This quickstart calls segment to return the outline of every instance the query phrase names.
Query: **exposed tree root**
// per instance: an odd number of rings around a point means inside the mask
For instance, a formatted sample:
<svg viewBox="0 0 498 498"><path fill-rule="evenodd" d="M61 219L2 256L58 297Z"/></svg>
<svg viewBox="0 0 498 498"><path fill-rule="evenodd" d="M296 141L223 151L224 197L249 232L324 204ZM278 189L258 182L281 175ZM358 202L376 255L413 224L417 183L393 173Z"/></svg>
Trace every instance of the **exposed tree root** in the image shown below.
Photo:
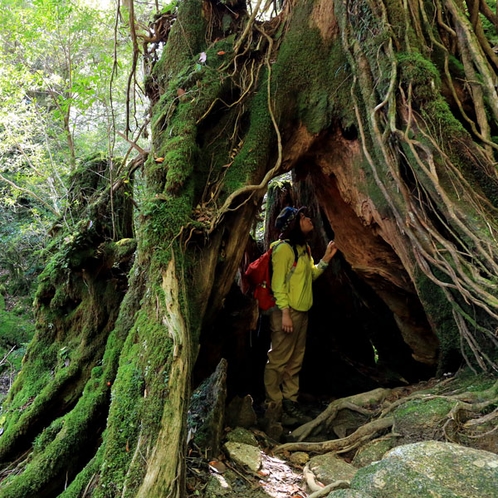
<svg viewBox="0 0 498 498"><path fill-rule="evenodd" d="M291 451L303 451L317 453L323 453L333 451L337 453L345 453L357 447L366 441L370 440L376 433L389 428L393 426L394 422L394 417L387 417L374 420L362 426L349 436L339 439L316 443L314 442L303 442L287 443L277 447L274 452Z"/></svg>
<svg viewBox="0 0 498 498"><path fill-rule="evenodd" d="M318 498L323 497L327 495L331 492L337 489L349 489L350 485L350 482L345 480L339 480L329 484L318 490L309 495L308 498Z"/></svg>
<svg viewBox="0 0 498 498"><path fill-rule="evenodd" d="M391 402L386 398L400 395L401 390L395 389L379 389L335 400L316 418L293 431L292 436L296 438L295 442L286 443L275 448L275 453L281 453L287 451L304 451L312 453L324 453L328 452L345 453L359 447L370 440L377 434L388 429L395 427L395 416L391 414L405 403L415 401L429 402L434 400L443 399L454 404L444 416L439 420L443 428L442 432L447 441L455 441L456 434L460 431L473 431L480 426L487 424L498 418L498 408L487 414L482 414L498 404L498 381L490 388L483 391L444 395L417 392ZM323 431L328 432L339 412L345 409L368 416L370 420L348 436L337 439L320 442L309 442L303 441L310 435ZM492 428L484 434L490 434L497 429ZM469 437L476 439L483 435ZM471 413L477 416L471 419Z"/></svg>
<svg viewBox="0 0 498 498"><path fill-rule="evenodd" d="M331 483L325 486L319 485L316 481L314 473L309 469L309 465L307 463L303 470L303 474L306 481L308 487L312 492L307 498L319 498L325 496L332 491L336 489L348 489L350 486L350 481L344 480L338 480Z"/></svg>
<svg viewBox="0 0 498 498"><path fill-rule="evenodd" d="M372 416L374 413L371 409L365 408L367 406L378 405L382 404L386 397L393 392L389 389L380 388L369 392L354 395L336 400L329 404L325 411L313 420L305 424L293 431L292 435L299 441L303 441L305 439L318 428L324 426L329 426L336 416L339 411L346 408L359 413Z"/></svg>

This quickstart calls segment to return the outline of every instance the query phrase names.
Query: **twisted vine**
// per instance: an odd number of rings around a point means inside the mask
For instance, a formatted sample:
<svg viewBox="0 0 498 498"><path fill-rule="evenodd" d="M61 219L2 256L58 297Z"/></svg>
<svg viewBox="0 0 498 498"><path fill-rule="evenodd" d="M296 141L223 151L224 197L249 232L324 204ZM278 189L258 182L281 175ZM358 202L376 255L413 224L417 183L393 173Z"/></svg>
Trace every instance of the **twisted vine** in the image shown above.
<svg viewBox="0 0 498 498"><path fill-rule="evenodd" d="M428 32L429 42L443 50L445 76L458 108L478 142L466 148L496 182L493 157L498 147L490 138L490 129L498 127L498 99L494 82L497 77L493 58L488 57L475 30L481 25L478 20L472 24L453 0L445 0L444 6L449 15L444 19L442 5L436 4L437 24L462 55L462 63L468 82L468 94L472 100L477 123L464 111L448 67L450 50L437 31L420 28L421 18L427 26L428 17L423 2L404 3L405 26L403 39L397 39L388 20L386 10L382 4L369 12L372 32L384 30L389 39L376 49L376 58L371 57L372 49L360 30L354 28L357 22L365 23L365 11L360 22L356 5L347 3L348 19L343 20L343 46L352 63L359 68L351 91L363 152L377 184L389 206L399 227L408 239L408 245L419 269L443 291L445 297L452 307L452 313L461 338L462 352L470 365L465 349L469 348L480 369L498 369L496 362L486 354L480 336L498 345L497 330L481 324L468 310L481 309L494 323L498 323L498 256L496 246L496 209L471 186L451 157L452 152L446 150L443 134L433 128L414 106L413 86L400 81L395 47L408 53L418 53L409 38L410 25L419 36ZM409 168L412 184L408 184L400 169ZM488 105L489 119L484 111L485 101ZM477 85L476 70L482 80ZM408 159L404 149L409 152L412 160Z"/></svg>

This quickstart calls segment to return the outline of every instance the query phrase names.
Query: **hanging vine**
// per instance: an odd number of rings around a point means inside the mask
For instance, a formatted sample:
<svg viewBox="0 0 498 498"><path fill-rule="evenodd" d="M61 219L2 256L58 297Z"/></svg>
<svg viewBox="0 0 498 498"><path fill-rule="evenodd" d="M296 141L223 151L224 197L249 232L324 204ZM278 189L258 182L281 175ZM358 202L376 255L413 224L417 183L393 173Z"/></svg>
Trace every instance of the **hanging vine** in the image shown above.
<svg viewBox="0 0 498 498"><path fill-rule="evenodd" d="M432 29L424 2L405 3L403 37L396 37L383 4L361 4L364 9L369 5L371 10L359 12L356 3L347 3L343 29L343 45L350 57L360 68L352 93L363 149L377 184L389 205L400 229L406 236L419 270L441 289L452 306L455 322L460 332L463 354L470 350L473 356L468 362L484 369L498 369L496 362L485 353L487 340L497 346L498 300L496 296L498 268L496 208L466 178L461 169L466 167L466 155L477 163L491 183L496 182L496 168L497 144L491 140L492 133L496 134L498 127L495 54L489 54L489 43L482 40L479 17L474 13L472 24L463 14L460 6L451 0L445 0L444 5L435 3L439 31ZM463 129L448 111L440 96L441 84L434 66L422 56L423 48L413 43L412 32L423 33L427 42L444 55L443 71L457 108L477 141L472 147L465 143ZM448 69L450 57L455 58L459 53L464 77L455 82ZM461 135L460 150L451 150L450 133ZM367 24L372 40L383 37L385 41L379 47L370 42L364 30ZM477 309L489 317L487 326L479 322ZM458 95L465 95L466 112ZM396 188L386 186L393 181Z"/></svg>

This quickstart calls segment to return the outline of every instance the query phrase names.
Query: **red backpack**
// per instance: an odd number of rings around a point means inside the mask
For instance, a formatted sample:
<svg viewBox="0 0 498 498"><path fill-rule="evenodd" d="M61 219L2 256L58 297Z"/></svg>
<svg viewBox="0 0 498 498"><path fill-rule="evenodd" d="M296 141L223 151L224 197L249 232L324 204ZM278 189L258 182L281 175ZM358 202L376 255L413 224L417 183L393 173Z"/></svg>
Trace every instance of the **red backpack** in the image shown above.
<svg viewBox="0 0 498 498"><path fill-rule="evenodd" d="M250 264L244 274L244 276L252 289L254 289L253 295L258 302L259 307L262 311L266 311L274 307L276 304L271 288L271 280L272 270L271 259L273 248L286 240L282 240L278 243L271 247L262 255ZM297 264L298 255L297 250L294 246L292 246L295 256L293 267L293 270Z"/></svg>

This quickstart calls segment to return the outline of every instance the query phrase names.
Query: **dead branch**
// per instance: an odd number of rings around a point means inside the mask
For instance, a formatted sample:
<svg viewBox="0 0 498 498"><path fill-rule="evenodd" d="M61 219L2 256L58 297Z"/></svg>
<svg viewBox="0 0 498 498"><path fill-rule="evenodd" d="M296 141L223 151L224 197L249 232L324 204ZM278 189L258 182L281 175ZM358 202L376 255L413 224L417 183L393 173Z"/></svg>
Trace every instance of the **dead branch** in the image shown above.
<svg viewBox="0 0 498 498"><path fill-rule="evenodd" d="M493 421L497 418L498 418L498 408L492 412L481 417L467 421L464 425L464 428L470 428L481 425ZM498 430L498 424L496 424L493 430Z"/></svg>
<svg viewBox="0 0 498 498"><path fill-rule="evenodd" d="M9 352L6 353L4 357L0 360L0 366L4 365L6 363L9 356L16 348L16 346L12 346L12 347Z"/></svg>

